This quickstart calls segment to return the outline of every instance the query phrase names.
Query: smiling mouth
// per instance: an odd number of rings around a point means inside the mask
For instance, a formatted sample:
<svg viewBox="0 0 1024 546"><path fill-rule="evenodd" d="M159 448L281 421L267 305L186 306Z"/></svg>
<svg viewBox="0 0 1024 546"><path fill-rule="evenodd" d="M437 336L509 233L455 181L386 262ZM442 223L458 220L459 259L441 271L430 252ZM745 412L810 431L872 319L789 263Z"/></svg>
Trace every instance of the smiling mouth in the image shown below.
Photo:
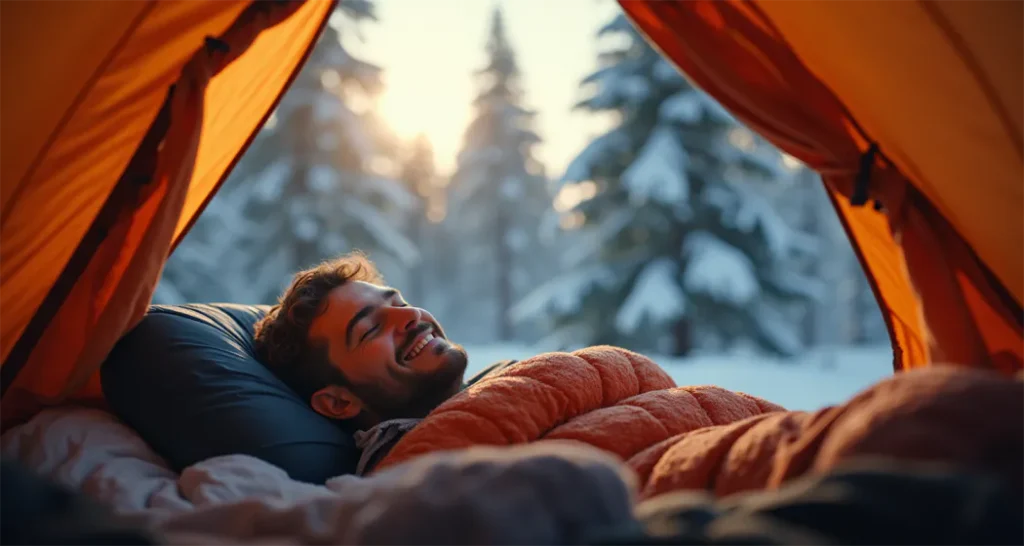
<svg viewBox="0 0 1024 546"><path fill-rule="evenodd" d="M433 328L429 328L417 335L405 351L405 353L398 360L400 364L404 364L420 355L425 348L435 339L440 339L442 338Z"/></svg>

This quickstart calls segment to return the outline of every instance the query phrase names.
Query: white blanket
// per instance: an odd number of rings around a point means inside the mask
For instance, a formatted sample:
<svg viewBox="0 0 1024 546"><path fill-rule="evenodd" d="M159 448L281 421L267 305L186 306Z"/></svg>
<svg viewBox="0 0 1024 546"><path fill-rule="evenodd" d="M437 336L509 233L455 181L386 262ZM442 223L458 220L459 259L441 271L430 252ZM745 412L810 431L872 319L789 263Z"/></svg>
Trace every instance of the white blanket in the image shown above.
<svg viewBox="0 0 1024 546"><path fill-rule="evenodd" d="M111 415L97 410L70 407L48 410L0 437L2 457L18 460L44 477L83 493L166 537L172 543L220 544L261 542L302 544L328 542L337 544L424 543L577 543L610 527L635 526L631 511L635 481L629 470L608 454L580 444L545 442L513 448L478 448L424 457L372 477L339 476L320 486L290 480L283 470L249 456L233 455L206 460L177 474L132 430Z"/></svg>

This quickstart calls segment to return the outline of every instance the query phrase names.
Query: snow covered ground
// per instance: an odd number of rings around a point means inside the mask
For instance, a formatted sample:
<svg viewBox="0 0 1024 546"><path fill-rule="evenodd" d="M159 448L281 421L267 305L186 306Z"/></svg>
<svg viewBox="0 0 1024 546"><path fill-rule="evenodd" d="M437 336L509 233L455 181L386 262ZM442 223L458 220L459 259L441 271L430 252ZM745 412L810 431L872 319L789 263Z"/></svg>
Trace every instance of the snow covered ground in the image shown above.
<svg viewBox="0 0 1024 546"><path fill-rule="evenodd" d="M813 410L843 402L863 389L892 374L892 351L888 346L874 347L849 347L817 348L795 359L786 361L759 356L717 355L682 359L653 355L648 355L671 375L678 385L700 385L711 384L761 397L793 410ZM526 345L494 345L466 346L471 360L465 376L469 377L481 369L499 360L527 358L539 353Z"/></svg>

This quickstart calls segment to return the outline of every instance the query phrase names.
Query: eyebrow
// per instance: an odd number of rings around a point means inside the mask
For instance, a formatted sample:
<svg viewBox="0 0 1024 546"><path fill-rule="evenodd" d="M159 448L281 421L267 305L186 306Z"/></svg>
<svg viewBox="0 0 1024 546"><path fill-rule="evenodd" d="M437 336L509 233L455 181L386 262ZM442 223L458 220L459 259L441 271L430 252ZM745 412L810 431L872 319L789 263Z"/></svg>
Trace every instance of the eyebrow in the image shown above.
<svg viewBox="0 0 1024 546"><path fill-rule="evenodd" d="M346 327L345 339L347 348L351 348L353 332L357 324L380 306L376 304L371 304L360 309L352 318L349 322ZM388 300L398 294L398 291L394 289L388 289L381 293L381 300Z"/></svg>

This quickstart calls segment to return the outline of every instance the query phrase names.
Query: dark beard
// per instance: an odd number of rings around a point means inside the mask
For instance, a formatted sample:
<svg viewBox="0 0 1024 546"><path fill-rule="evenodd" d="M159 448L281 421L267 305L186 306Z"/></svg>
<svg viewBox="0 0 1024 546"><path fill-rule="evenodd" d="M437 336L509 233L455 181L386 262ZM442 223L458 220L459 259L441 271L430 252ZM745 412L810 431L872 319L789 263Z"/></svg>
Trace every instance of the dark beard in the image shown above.
<svg viewBox="0 0 1024 546"><path fill-rule="evenodd" d="M468 358L464 348L452 344L446 351L446 364L433 374L411 378L406 384L406 396L395 396L399 393L388 392L378 384L352 385L350 389L380 421L401 418L420 418L424 417L460 390Z"/></svg>

